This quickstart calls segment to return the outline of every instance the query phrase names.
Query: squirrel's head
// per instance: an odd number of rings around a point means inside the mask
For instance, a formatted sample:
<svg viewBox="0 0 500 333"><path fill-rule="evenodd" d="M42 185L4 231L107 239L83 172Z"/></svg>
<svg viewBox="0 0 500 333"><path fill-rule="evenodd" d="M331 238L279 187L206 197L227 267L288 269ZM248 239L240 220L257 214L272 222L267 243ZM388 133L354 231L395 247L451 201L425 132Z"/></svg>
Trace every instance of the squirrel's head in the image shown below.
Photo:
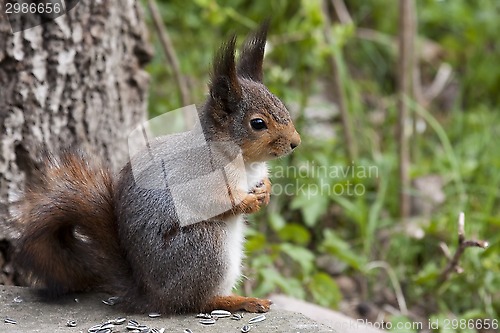
<svg viewBox="0 0 500 333"><path fill-rule="evenodd" d="M235 60L235 36L222 46L215 57L209 88L210 92L205 108L205 117L208 117L206 124L212 128L206 128L213 139L224 141L232 141L240 147L245 161L250 162L265 161L288 154L301 143L301 139L293 124L288 111L281 101L268 90L262 82L263 76L262 68L268 25L267 21L253 34L247 38L242 47L237 64Z"/></svg>

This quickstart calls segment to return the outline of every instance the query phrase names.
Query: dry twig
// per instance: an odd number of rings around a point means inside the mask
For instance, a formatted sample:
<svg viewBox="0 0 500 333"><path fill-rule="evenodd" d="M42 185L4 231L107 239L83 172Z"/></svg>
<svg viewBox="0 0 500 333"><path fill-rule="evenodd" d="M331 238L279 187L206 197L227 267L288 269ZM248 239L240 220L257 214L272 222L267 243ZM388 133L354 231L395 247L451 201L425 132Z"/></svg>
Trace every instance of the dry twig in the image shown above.
<svg viewBox="0 0 500 333"><path fill-rule="evenodd" d="M464 252L467 247L479 247L485 249L488 247L488 242L483 240L466 240L465 237L464 227L465 219L464 214L462 211L459 215L458 224L458 247L455 253L452 257L446 256L449 258L449 262L441 274L440 279L441 283L447 280L452 272L462 273L463 269L459 266L459 262L460 258Z"/></svg>
<svg viewBox="0 0 500 333"><path fill-rule="evenodd" d="M148 0L148 7L156 29L157 31L160 42L164 50L165 55L171 67L179 89L183 106L186 106L191 104L190 96L187 83L181 72L180 67L176 53L168 33L164 24L159 14L159 10L156 4L155 0Z"/></svg>
<svg viewBox="0 0 500 333"><path fill-rule="evenodd" d="M330 0L332 1L332 5L338 17L340 22L343 24L349 24L353 23L352 17L351 16L343 0Z"/></svg>
<svg viewBox="0 0 500 333"><path fill-rule="evenodd" d="M329 59L332 69L333 81L332 79L334 93L337 99L337 102L343 127L344 140L346 145L347 154L350 160L353 161L357 158L357 144L355 140L351 124L349 113L347 109L345 93L342 86L338 56L330 55ZM332 44L331 34L331 22L328 11L328 4L327 0L325 2L324 16L325 20L324 34L326 42L330 45ZM334 7L336 3L332 3Z"/></svg>

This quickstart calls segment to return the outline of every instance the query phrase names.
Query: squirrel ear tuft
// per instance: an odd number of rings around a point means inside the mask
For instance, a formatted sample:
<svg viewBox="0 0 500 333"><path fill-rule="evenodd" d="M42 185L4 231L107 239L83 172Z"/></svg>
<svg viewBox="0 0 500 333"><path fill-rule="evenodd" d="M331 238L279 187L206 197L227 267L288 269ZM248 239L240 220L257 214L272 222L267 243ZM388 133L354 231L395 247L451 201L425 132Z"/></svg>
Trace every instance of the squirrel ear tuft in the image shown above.
<svg viewBox="0 0 500 333"><path fill-rule="evenodd" d="M263 69L262 71L264 52L266 43L267 33L269 26L269 20L267 20L262 23L260 27L246 39L242 47L238 63L238 74L257 82L262 82L263 78Z"/></svg>
<svg viewBox="0 0 500 333"><path fill-rule="evenodd" d="M223 44L214 57L213 67L209 87L211 97L216 101L228 106L228 104L235 103L239 101L241 97L241 88L237 76L235 61L235 51L236 37L234 34L227 42Z"/></svg>

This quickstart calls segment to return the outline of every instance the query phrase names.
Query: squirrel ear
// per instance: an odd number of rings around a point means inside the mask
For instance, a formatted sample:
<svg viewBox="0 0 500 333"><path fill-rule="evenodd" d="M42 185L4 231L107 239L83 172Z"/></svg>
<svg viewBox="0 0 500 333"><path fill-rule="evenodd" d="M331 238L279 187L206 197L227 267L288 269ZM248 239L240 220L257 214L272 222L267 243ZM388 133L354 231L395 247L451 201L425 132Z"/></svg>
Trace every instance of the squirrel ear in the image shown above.
<svg viewBox="0 0 500 333"><path fill-rule="evenodd" d="M229 42L223 44L214 57L214 62L209 87L211 97L216 101L226 105L238 102L241 97L241 88L237 76L235 64L235 52L236 36L234 35L227 41Z"/></svg>
<svg viewBox="0 0 500 333"><path fill-rule="evenodd" d="M258 82L262 82L263 76L263 69L262 71L264 53L268 29L269 27L269 20L265 20L257 30L246 39L242 47L238 65L238 74L242 76Z"/></svg>

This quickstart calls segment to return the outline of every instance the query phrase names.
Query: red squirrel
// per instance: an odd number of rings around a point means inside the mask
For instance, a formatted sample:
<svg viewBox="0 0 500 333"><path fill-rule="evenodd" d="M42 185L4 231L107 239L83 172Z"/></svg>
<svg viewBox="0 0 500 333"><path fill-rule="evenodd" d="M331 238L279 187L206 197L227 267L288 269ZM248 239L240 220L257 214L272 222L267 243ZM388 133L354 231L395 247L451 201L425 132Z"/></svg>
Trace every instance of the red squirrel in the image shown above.
<svg viewBox="0 0 500 333"><path fill-rule="evenodd" d="M192 167L214 142L231 142L239 149L244 167L233 172L226 179L228 184L214 189L208 182L200 191L217 200L229 192L234 199L226 211L202 221L185 225L180 223L171 189L155 186L155 179L149 179L147 170L139 175L134 174L133 161L146 161L149 154L168 155L171 147L176 145L176 135L167 139L158 138L152 142L150 147L139 152L115 175L102 161L80 150L65 150L56 155L47 153L37 179L28 184L19 208L18 221L22 227L15 259L20 270L34 278L50 295L57 296L65 293L92 290L106 291L119 297L121 303L128 311L169 313L208 312L217 308L232 311L267 312L272 304L269 300L233 295L232 290L241 273L245 224L245 214L253 213L268 204L271 186L265 161L289 154L299 145L301 140L283 103L267 89L263 82L262 68L268 25L267 22L245 40L237 62L235 58L235 36L222 45L214 58L208 97L198 112L202 132L207 142L205 149L191 150L185 158L164 159L162 166L168 173L175 174ZM193 187L184 189L187 196Z"/></svg>

